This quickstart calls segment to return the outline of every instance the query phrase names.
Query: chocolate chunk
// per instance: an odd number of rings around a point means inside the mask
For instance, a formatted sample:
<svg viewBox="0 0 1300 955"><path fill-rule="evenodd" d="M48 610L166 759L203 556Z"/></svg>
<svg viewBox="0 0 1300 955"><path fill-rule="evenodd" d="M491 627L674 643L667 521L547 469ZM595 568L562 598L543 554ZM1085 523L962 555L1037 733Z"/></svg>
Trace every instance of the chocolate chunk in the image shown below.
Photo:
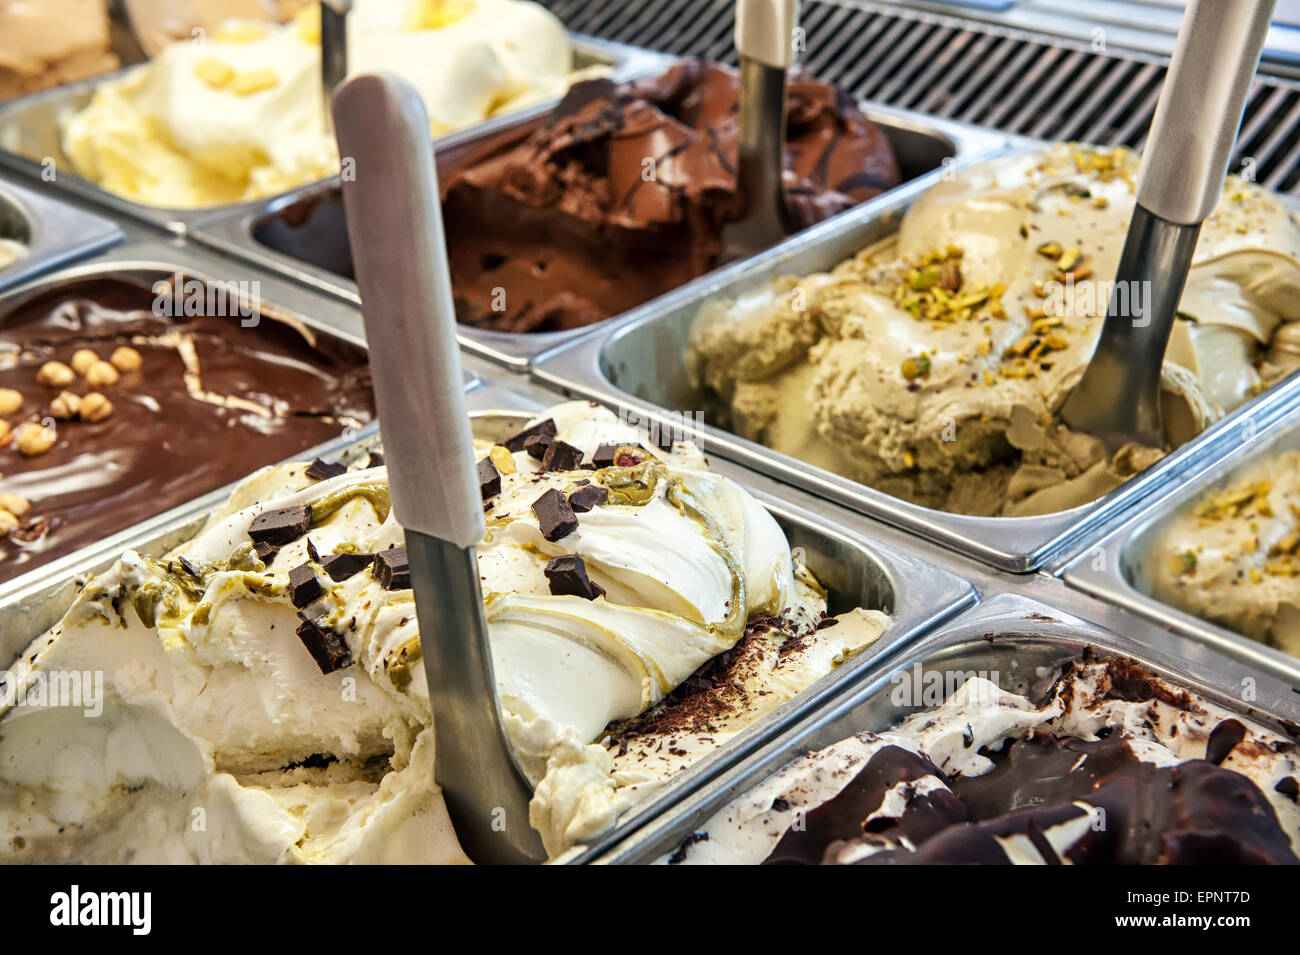
<svg viewBox="0 0 1300 955"><path fill-rule="evenodd" d="M254 552L263 563L268 565L273 562L280 549L278 546L264 541L254 543Z"/></svg>
<svg viewBox="0 0 1300 955"><path fill-rule="evenodd" d="M593 458L593 462L597 468L609 467L613 465L619 446L611 444L601 444L594 453Z"/></svg>
<svg viewBox="0 0 1300 955"><path fill-rule="evenodd" d="M384 466L385 460L383 453L373 451L369 453L366 468L374 468Z"/></svg>
<svg viewBox="0 0 1300 955"><path fill-rule="evenodd" d="M543 460L547 451L554 439L549 435L540 434L542 435L532 435L527 438L524 443L523 450L531 457L539 461Z"/></svg>
<svg viewBox="0 0 1300 955"><path fill-rule="evenodd" d="M253 520L247 535L255 542L265 542L278 546L283 546L303 536L310 527L311 505L298 505L263 513Z"/></svg>
<svg viewBox="0 0 1300 955"><path fill-rule="evenodd" d="M561 440L555 438L548 447L542 460L542 471L564 471L577 469L582 460L583 455L580 449Z"/></svg>
<svg viewBox="0 0 1300 955"><path fill-rule="evenodd" d="M1300 802L1300 784L1295 776L1288 776L1279 781L1274 788L1276 792L1288 797L1294 802Z"/></svg>
<svg viewBox="0 0 1300 955"><path fill-rule="evenodd" d="M193 578L200 580L202 579L202 574L198 568L190 561L182 555L179 559L179 563L181 567L187 574Z"/></svg>
<svg viewBox="0 0 1300 955"><path fill-rule="evenodd" d="M550 560L544 569L544 573L549 582L552 595L572 595L591 600L606 593L603 589L588 578L583 558L575 554L557 556Z"/></svg>
<svg viewBox="0 0 1300 955"><path fill-rule="evenodd" d="M607 488L597 485L588 485L578 489L569 496L568 501L573 510L578 513L585 513L590 511L595 507L606 503L609 498L609 492Z"/></svg>
<svg viewBox="0 0 1300 955"><path fill-rule="evenodd" d="M308 537L306 543L307 552L310 560L319 563L320 561L320 556L310 537Z"/></svg>
<svg viewBox="0 0 1300 955"><path fill-rule="evenodd" d="M299 609L306 607L322 595L323 590L314 572L309 564L305 563L291 569L289 573L289 594L292 604Z"/></svg>
<svg viewBox="0 0 1300 955"><path fill-rule="evenodd" d="M339 582L346 580L368 567L374 560L375 554L355 554L342 553L327 556L320 562L323 568L332 580Z"/></svg>
<svg viewBox="0 0 1300 955"><path fill-rule="evenodd" d="M306 471L306 476L314 480L321 481L346 473L348 467L341 463L329 463L318 457L316 457Z"/></svg>
<svg viewBox="0 0 1300 955"><path fill-rule="evenodd" d="M402 590L411 588L407 549L403 546L378 552L374 557L372 573L375 578L385 590Z"/></svg>
<svg viewBox="0 0 1300 955"><path fill-rule="evenodd" d="M540 529L545 539L549 541L557 541L576 530L578 523L571 506L563 494L556 489L550 488L531 504L531 510L538 520Z"/></svg>
<svg viewBox="0 0 1300 955"><path fill-rule="evenodd" d="M485 501L501 492L501 475L489 457L485 457L477 463L476 468L482 499Z"/></svg>
<svg viewBox="0 0 1300 955"><path fill-rule="evenodd" d="M502 442L506 448L512 452L524 450L527 439L535 435L545 435L552 438L557 434L557 429L553 419L547 419L523 430Z"/></svg>
<svg viewBox="0 0 1300 955"><path fill-rule="evenodd" d="M1207 742L1206 760L1216 765L1220 765L1237 745L1242 742L1246 735L1246 727L1240 721L1233 719L1228 719L1220 722L1212 731Z"/></svg>
<svg viewBox="0 0 1300 955"><path fill-rule="evenodd" d="M312 656L323 674L327 674L339 669L352 665L353 661L348 645L342 636L311 621L303 621L296 630L297 635Z"/></svg>
<svg viewBox="0 0 1300 955"><path fill-rule="evenodd" d="M672 451L674 444L671 427L665 424L656 423L651 426L650 433L651 440L654 445L661 450L667 453Z"/></svg>

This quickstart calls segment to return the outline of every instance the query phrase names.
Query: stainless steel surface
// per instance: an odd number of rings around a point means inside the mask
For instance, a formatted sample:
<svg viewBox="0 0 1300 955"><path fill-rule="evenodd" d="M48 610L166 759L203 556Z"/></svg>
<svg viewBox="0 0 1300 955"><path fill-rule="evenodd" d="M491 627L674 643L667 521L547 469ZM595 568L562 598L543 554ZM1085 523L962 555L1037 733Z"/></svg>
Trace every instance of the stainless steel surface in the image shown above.
<svg viewBox="0 0 1300 955"><path fill-rule="evenodd" d="M1095 24L1077 36L1049 35L1052 31L1029 20L1005 24L982 22L978 13L952 6L942 13L908 4L858 0L804 0L800 22L807 37L802 60L812 74L842 86L860 98L1040 139L1073 140L1140 147L1153 114L1167 59L1163 52L1142 52L1125 43L1125 32L1110 22L1099 30ZM574 29L675 54L700 53L734 63L731 0L647 0L631 5L622 0L543 0ZM1259 76L1254 83L1231 168L1274 190L1300 196L1300 85L1293 77ZM1098 15L1093 12L1100 1L1049 0L1060 7L1070 7L1076 23ZM1170 35L1176 30L1179 10L1162 18Z"/></svg>
<svg viewBox="0 0 1300 955"><path fill-rule="evenodd" d="M474 442L464 405L451 280L427 113L415 87L397 76L362 75L351 78L334 96L333 112L340 153L355 159L357 175L342 184L353 243L394 515L404 528L430 703L437 716L435 771L461 844L474 862L504 864L545 861L546 853L528 821L532 789L514 754L503 725L474 548L486 535L482 496L476 479Z"/></svg>
<svg viewBox="0 0 1300 955"><path fill-rule="evenodd" d="M322 110L326 130L332 129L332 115L330 103L334 92L348 75L348 16L352 9L352 0L319 0L320 15L321 75Z"/></svg>
<svg viewBox="0 0 1300 955"><path fill-rule="evenodd" d="M110 220L40 194L36 189L0 181L0 238L17 240L26 246L26 254L6 268L0 268L0 292L19 285L45 272L88 255L121 241L125 233Z"/></svg>
<svg viewBox="0 0 1300 955"><path fill-rule="evenodd" d="M1160 447L1166 442L1161 407L1161 378L1165 353L1199 235L1200 223L1181 226L1158 217L1139 204L1133 213L1097 346L1080 380L1061 408L1061 419L1075 429L1099 437L1112 454L1132 440L1149 447ZM1142 310L1134 311L1131 302L1144 302Z"/></svg>
<svg viewBox="0 0 1300 955"><path fill-rule="evenodd" d="M1224 178L1276 0L1236 0L1230 5L1218 0L1189 0L1147 140L1147 149L1138 180L1138 203L1158 218L1179 225L1197 225L1209 215L1220 197Z"/></svg>
<svg viewBox="0 0 1300 955"><path fill-rule="evenodd" d="M1146 569L1149 555L1172 520L1193 508L1209 491L1232 482L1237 475L1268 456L1285 451L1300 450L1300 407L1295 407L1243 433L1238 443L1219 464L1153 497L1144 507L1103 539L1082 552L1064 569L1063 578L1068 586L1157 623L1170 632L1200 643L1289 684L1300 701L1300 659L1152 597Z"/></svg>
<svg viewBox="0 0 1300 955"><path fill-rule="evenodd" d="M39 181L53 173L49 187L69 196L96 204L113 212L178 235L188 234L201 224L263 207L267 200L201 209L172 209L150 206L116 196L76 174L62 146L62 120L88 105L100 83L119 79L148 65L142 64L115 73L50 89L0 105L0 166ZM616 78L629 79L651 72L665 61L661 54L574 33L571 38L575 56L575 68L607 65ZM436 144L453 143L521 116L535 116L554 106L554 99L435 140Z"/></svg>
<svg viewBox="0 0 1300 955"><path fill-rule="evenodd" d="M720 264L736 261L762 251L782 241L789 232L783 176L786 140L785 109L787 71L792 63L793 42L798 21L798 0L736 0L735 42L739 57L739 114L737 192L747 200L743 217L723 225Z"/></svg>
<svg viewBox="0 0 1300 955"><path fill-rule="evenodd" d="M27 282L0 297L0 316L7 312L20 300L67 282L97 276L145 277L151 280L168 278L178 272L203 281L244 281L259 282L260 298L268 310L299 322L318 334L326 334L358 346L365 347L360 319L355 310L242 262L226 260L203 249L136 237L118 248L109 249L76 266ZM61 586L99 552L117 553L159 528L171 526L177 517L197 507L212 507L227 495L229 486L204 495L141 524L0 584L0 600L7 600L11 594L39 590L52 581ZM373 423L357 435L348 435L313 450L324 457L355 441L359 434L378 433ZM477 376L467 375L464 380L467 388L477 384Z"/></svg>
<svg viewBox="0 0 1300 955"><path fill-rule="evenodd" d="M731 802L799 756L827 746L862 730L881 731L922 706L900 707L890 699L896 676L919 663L923 672L931 670L994 673L1005 688L1024 692L1027 683L1038 682L1037 667L1055 668L1091 647L1105 655L1136 660L1162 677L1236 713L1286 735L1300 718L1300 700L1268 676L1206 651L1191 659L1182 655L1176 640L1157 628L1142 626L1119 632L1017 595L999 595L902 651L877 661L874 667L832 703L798 720L742 763L719 775L594 862L605 864L646 864L676 850L683 841Z"/></svg>
<svg viewBox="0 0 1300 955"><path fill-rule="evenodd" d="M827 589L830 613L840 613L860 605L891 613L893 623L879 641L718 751L685 771L623 816L618 826L588 850L566 861L582 862L613 844L755 750L804 715L815 712L862 678L878 658L890 656L918 640L923 634L974 604L975 595L967 581L913 554L900 534L834 509L794 489L784 488L724 461L714 461L714 470L742 483L773 513L792 546L801 548L808 567ZM60 619L80 588L76 580L108 568L126 548L157 556L190 538L226 493L218 492L94 552L60 575L34 582L22 593L0 593L0 653L16 656L35 638ZM526 383L517 389L486 385L472 389L465 398L477 438L498 441L516 432L529 417L557 397ZM375 436L358 439L337 455L354 461L378 443Z"/></svg>
<svg viewBox="0 0 1300 955"><path fill-rule="evenodd" d="M353 303L359 302L356 284L345 276L351 272L351 255L336 181L308 187L195 228L194 238L214 248L249 259L317 289ZM903 111L877 108L864 103L866 114L884 129L897 156L904 179L936 182L942 173L987 156L1003 147L1005 140L996 134ZM724 272L716 271L613 320L585 329L534 334L515 334L465 327L459 329L460 344L470 353L515 370L527 368L544 353L607 329L614 323L690 296ZM437 145L438 165L443 168L488 143L523 135L539 118L533 113L509 118L477 133ZM839 216L836 221L854 221L871 215L875 200ZM824 227L819 226L790 238L781 249L807 241Z"/></svg>
<svg viewBox="0 0 1300 955"><path fill-rule="evenodd" d="M822 271L895 232L904 213L931 182L921 181L903 186L878 200L864 215L851 213L809 231L802 242L792 243L730 267L633 313L616 325L544 357L533 369L533 377L544 386L631 411L647 420L667 422L696 434L706 450L891 524L1001 570L1022 573L1046 567L1071 555L1107 528L1111 522L1161 488L1203 468L1236 445L1241 436L1300 393L1300 375L1294 375L1228 416L1118 489L1089 504L1047 516L1009 518L972 517L920 507L744 439L709 422L717 403L689 384L682 364L690 329L704 300L733 298L779 276Z"/></svg>

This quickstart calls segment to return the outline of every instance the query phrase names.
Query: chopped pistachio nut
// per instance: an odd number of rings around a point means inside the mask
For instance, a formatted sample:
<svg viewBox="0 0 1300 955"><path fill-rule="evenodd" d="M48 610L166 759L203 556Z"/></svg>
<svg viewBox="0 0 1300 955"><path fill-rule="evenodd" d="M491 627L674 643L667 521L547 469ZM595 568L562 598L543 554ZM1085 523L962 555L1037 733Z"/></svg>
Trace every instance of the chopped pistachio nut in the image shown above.
<svg viewBox="0 0 1300 955"><path fill-rule="evenodd" d="M960 269L961 249L950 246L945 249L932 250L904 272L901 282L892 290L895 303L918 319L942 324L971 320L983 320L990 317L1003 318L1006 314L1000 298L1006 292L1005 285L986 286L980 283L967 288Z"/></svg>
<svg viewBox="0 0 1300 955"><path fill-rule="evenodd" d="M932 368L931 359L924 352L914 357L909 357L902 362L901 371L904 378L911 380L928 376Z"/></svg>

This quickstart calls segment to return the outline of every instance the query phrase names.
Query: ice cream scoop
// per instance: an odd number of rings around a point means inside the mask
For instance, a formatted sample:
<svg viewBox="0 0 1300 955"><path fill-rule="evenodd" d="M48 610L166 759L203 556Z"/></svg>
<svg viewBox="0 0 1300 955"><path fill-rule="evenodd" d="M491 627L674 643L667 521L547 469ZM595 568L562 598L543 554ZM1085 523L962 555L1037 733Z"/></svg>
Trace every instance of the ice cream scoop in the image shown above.
<svg viewBox="0 0 1300 955"><path fill-rule="evenodd" d="M466 852L477 862L506 863L541 861L546 855L528 821L531 790L514 757L502 723L474 548L486 534L472 438L464 406L449 269L427 116L416 88L396 76L364 75L347 82L334 98L334 112L340 155L354 158L357 174L342 185L373 367L394 511L405 530L407 561L423 640L421 646L431 707L437 718L435 777L444 782L446 802Z"/></svg>
<svg viewBox="0 0 1300 955"><path fill-rule="evenodd" d="M726 225L722 232L722 262L746 258L778 243L790 232L783 183L785 147L785 112L786 72L792 60L792 37L798 14L798 0L738 0L736 8L735 41L740 63L739 124L737 190L745 203L744 216Z"/></svg>
<svg viewBox="0 0 1300 955"><path fill-rule="evenodd" d="M1154 448L1165 443L1160 399L1163 359L1202 225L1217 203L1251 82L1270 23L1275 0L1252 0L1234 5L1194 0L1188 6L1152 124L1139 176L1137 199L1097 348L1081 380L1062 408L1062 419L1071 427L1097 435L1112 452L1132 441ZM1151 289L1144 309L1132 309L1131 289Z"/></svg>

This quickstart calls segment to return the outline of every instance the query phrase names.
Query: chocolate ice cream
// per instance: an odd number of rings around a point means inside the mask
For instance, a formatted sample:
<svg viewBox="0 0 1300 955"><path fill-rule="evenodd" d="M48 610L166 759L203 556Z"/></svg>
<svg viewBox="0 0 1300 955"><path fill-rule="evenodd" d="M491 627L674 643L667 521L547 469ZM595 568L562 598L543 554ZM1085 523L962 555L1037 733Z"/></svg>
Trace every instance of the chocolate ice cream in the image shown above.
<svg viewBox="0 0 1300 955"><path fill-rule="evenodd" d="M155 292L143 282L108 276L71 283L24 302L4 316L0 338L0 583L327 440L374 416L365 350L315 333L264 308L255 324L238 316L154 314Z"/></svg>

